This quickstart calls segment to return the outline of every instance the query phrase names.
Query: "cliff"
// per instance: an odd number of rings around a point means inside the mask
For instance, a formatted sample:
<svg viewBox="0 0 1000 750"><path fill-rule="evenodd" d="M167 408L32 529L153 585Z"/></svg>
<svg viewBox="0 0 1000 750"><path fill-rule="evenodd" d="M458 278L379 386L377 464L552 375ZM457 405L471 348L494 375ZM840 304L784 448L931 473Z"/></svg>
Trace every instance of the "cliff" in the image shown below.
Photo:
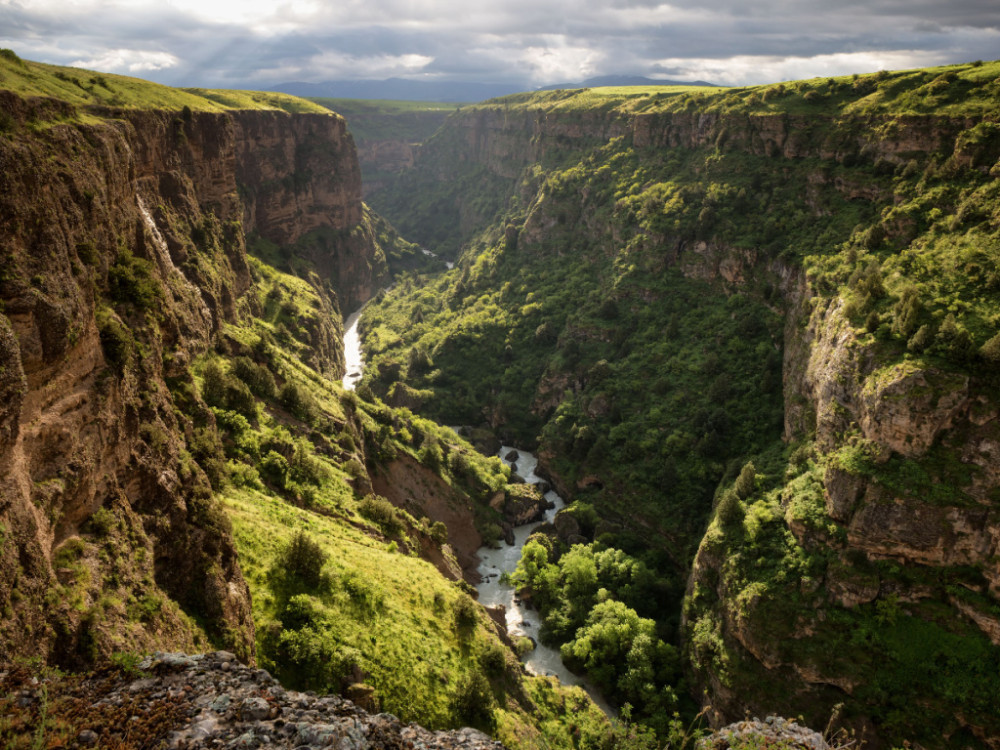
<svg viewBox="0 0 1000 750"><path fill-rule="evenodd" d="M1000 731L987 698L997 690L997 526L996 273L996 187L1000 141L995 103L997 63L713 92L595 90L521 95L464 109L430 140L382 210L413 239L460 258L455 272L412 290L396 290L367 314L372 387L389 390L398 379L422 394L423 410L449 421L481 421L521 441L535 439L555 485L578 501L573 519L595 558L609 547L650 565L661 585L655 605L597 567L597 587L679 637L692 693L717 723L774 711L855 731L874 747L913 739L925 746L995 746ZM580 552L552 534L524 569L550 636L576 653L586 626L608 614L586 589L560 594L578 572ZM416 206L401 197L420 189Z"/></svg>
<svg viewBox="0 0 1000 750"><path fill-rule="evenodd" d="M225 517L202 470L190 459L191 424L176 408L172 391L189 378L188 366L213 344L219 331L245 314L244 295L252 283L244 237L254 234L283 247L298 245L320 271L316 288L329 298L330 321L317 329L318 368L342 372L337 295L350 306L371 294L385 273L384 257L366 232L356 155L342 119L335 116L267 111L155 111L98 106L81 110L52 99L26 97L0 91L7 116L0 140L0 246L4 247L0 279L3 403L0 419L0 539L0 602L5 614L0 638L8 655L38 655L69 666L118 649L196 648L207 635L252 661L255 650L249 597Z"/></svg>

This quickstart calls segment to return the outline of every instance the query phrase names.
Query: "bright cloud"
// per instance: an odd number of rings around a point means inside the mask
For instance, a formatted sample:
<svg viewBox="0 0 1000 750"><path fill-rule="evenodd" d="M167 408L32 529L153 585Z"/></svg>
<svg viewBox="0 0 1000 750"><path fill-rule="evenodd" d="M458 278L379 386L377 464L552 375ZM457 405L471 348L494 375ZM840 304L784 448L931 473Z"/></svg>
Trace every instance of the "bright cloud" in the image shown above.
<svg viewBox="0 0 1000 750"><path fill-rule="evenodd" d="M105 51L97 57L75 60L67 64L73 67L78 67L116 73L136 73L148 71L161 71L178 65L179 59L170 53L129 49L115 49Z"/></svg>

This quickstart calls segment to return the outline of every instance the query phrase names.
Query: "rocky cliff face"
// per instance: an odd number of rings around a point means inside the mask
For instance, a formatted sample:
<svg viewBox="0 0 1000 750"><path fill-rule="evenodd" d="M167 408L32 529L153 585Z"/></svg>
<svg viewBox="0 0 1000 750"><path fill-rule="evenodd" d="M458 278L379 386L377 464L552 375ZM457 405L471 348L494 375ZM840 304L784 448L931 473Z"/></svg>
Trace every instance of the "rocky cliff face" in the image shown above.
<svg viewBox="0 0 1000 750"><path fill-rule="evenodd" d="M1000 728L993 711L978 698L995 689L992 679L975 675L997 662L1000 643L1000 591L997 567L1000 521L997 499L1000 426L994 381L989 363L958 365L901 353L861 325L845 298L800 275L784 292L789 316L784 343L785 440L801 447L779 492L747 498L746 519L714 522L694 562L685 613L687 647L694 683L719 722L762 709L798 712L818 726L833 716L876 748L909 736L929 746L999 746ZM923 121L903 121L903 143L882 142L884 157L957 151L955 122L938 129ZM912 700L921 709L893 710L889 705Z"/></svg>
<svg viewBox="0 0 1000 750"><path fill-rule="evenodd" d="M813 726L825 726L833 714L875 746L912 739L928 746L998 746L1000 730L991 701L1000 657L998 570L998 414L995 355L985 349L996 333L996 319L968 314L966 331L955 323L998 288L980 276L979 263L996 255L997 127L988 116L862 114L846 107L836 115L754 114L738 107L643 113L628 105L585 108L554 94L477 106L459 115L424 148L415 170L427 184L451 183L435 197L473 232L504 216L475 240L496 249L498 276L548 255L560 259L542 269L555 277L563 265L584 264L592 277L610 256L620 274L606 320L618 321L628 305L655 307L664 301L638 283L625 287L629 266L652 278L667 266L712 285L712 294L757 297L785 315L783 346L784 439L790 447L788 465L763 477L706 534L693 565L682 630L690 680L718 723L772 711L805 715ZM561 420L585 426L612 413L607 398L587 399L587 379L608 372L558 363L541 375L533 408L540 416L562 407ZM581 427L554 452L540 448L562 490L590 492L602 479L581 468L572 482L558 476L557 460L594 458ZM549 342L579 356L579 348L564 345L602 337L606 324L590 319L589 328L568 326ZM675 511L677 474L660 489L662 507ZM482 196L487 183L507 192L495 205ZM857 228L826 220L837 214L859 216ZM792 180L797 194L770 201ZM507 417L499 410L489 416L501 430ZM759 172L746 184L736 177L739 170ZM644 451L660 446L653 428ZM730 174L712 173L714 163L726 163ZM475 289L475 265L469 262L468 285ZM549 424L542 443L557 432Z"/></svg>
<svg viewBox="0 0 1000 750"><path fill-rule="evenodd" d="M327 280L317 282L325 294L332 286L350 305L369 294L385 269L363 227L359 171L350 138L340 118L250 111L221 114L100 110L82 122L71 109L46 100L24 100L5 93L4 106L16 119L0 140L0 302L0 579L0 604L4 612L0 641L7 655L42 655L70 665L116 650L198 646L207 634L249 660L254 656L248 589L242 578L226 520L214 502L207 479L188 454L193 426L174 406L175 393L191 386L188 365L240 311L250 280L244 237L253 232L281 246L304 245ZM339 325L326 329L327 351L337 353Z"/></svg>

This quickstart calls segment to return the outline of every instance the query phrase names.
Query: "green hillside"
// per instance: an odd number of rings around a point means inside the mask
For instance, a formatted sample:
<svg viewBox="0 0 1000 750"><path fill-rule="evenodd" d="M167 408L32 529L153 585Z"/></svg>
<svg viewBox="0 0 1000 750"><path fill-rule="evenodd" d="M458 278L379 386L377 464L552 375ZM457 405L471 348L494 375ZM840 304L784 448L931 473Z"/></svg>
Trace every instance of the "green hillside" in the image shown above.
<svg viewBox="0 0 1000 750"><path fill-rule="evenodd" d="M221 111L233 109L252 109L279 110L291 113L327 113L327 109L301 98L273 92L173 88L137 78L22 60L11 49L0 50L0 88L23 97L50 97L79 107L96 106L142 109L182 110L187 107L194 111Z"/></svg>
<svg viewBox="0 0 1000 750"><path fill-rule="evenodd" d="M977 657L992 665L998 655L981 621L963 613L996 611L992 564L982 559L955 605L955 588L918 588L927 566L943 577L950 563L926 562L915 530L850 525L850 514L830 509L840 471L852 478L861 510L854 524L876 517L875 504L896 502L994 513L998 489L990 461L973 446L993 439L997 349L1000 346L1000 62L716 90L618 88L521 94L466 107L427 143L414 170L405 173L372 201L408 238L458 261L456 269L431 277L408 277L372 305L363 322L369 356L365 382L390 402L398 401L443 422L490 426L507 439L534 446L573 502L572 520L525 556L519 580L542 608L544 635L619 701L630 700L655 727L666 694L688 690L668 668L639 690L628 668L608 675L593 629L638 616L656 621L656 636L685 650L688 678L737 718L743 710L804 712L814 724L825 724L835 703L845 703L844 725L894 741L931 739L970 723L988 734L997 730L981 698L996 688L992 676L969 676ZM941 669L939 683L917 672L917 653L901 645L906 633L966 638L969 655ZM927 445L893 435L890 419L944 419L923 414L961 385L971 415L943 425ZM620 555L627 569L643 570L641 586L602 568L601 555ZM841 593L840 581L883 581L859 603ZM821 677L790 690L786 671L802 666ZM719 505L726 536L702 535ZM844 639L845 623L869 633L869 640ZM694 573L682 634L682 598ZM626 606L613 615L605 608L609 597ZM955 718L967 699L976 716Z"/></svg>

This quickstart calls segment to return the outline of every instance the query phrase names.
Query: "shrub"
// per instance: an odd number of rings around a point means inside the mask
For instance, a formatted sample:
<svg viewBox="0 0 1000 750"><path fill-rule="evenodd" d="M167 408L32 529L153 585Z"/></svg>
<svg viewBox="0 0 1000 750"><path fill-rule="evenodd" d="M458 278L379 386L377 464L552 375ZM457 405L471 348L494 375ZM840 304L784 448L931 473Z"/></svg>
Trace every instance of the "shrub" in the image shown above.
<svg viewBox="0 0 1000 750"><path fill-rule="evenodd" d="M87 522L87 529L92 533L100 537L106 537L116 525L116 520L114 514L109 510L103 506L93 513Z"/></svg>
<svg viewBox="0 0 1000 750"><path fill-rule="evenodd" d="M717 516L721 525L727 529L733 528L742 523L745 513L745 509L734 490L727 490L720 500L717 511Z"/></svg>
<svg viewBox="0 0 1000 750"><path fill-rule="evenodd" d="M112 314L99 312L97 317L101 347L105 358L109 365L120 375L129 367L134 355L134 340L128 329Z"/></svg>
<svg viewBox="0 0 1000 750"><path fill-rule="evenodd" d="M923 353L933 342L934 337L931 329L929 325L925 324L920 326L907 343L907 349L914 353Z"/></svg>
<svg viewBox="0 0 1000 750"><path fill-rule="evenodd" d="M241 414L249 419L256 419L258 415L256 399L245 383L233 377L228 377L225 381L225 393L224 398L226 408L237 413Z"/></svg>
<svg viewBox="0 0 1000 750"><path fill-rule="evenodd" d="M322 570L327 561L327 555L320 545L300 529L279 554L276 563L276 568L282 571L285 578L298 583L311 590L318 589L324 582Z"/></svg>
<svg viewBox="0 0 1000 750"><path fill-rule="evenodd" d="M493 719L493 711L495 700L490 689L488 681L478 670L464 674L458 681L452 699L452 707L456 717L459 722L482 728L487 728L491 726Z"/></svg>
<svg viewBox="0 0 1000 750"><path fill-rule="evenodd" d="M224 408L225 400L225 390L226 384L225 375L217 361L211 359L204 367L202 375L202 397L208 405Z"/></svg>
<svg viewBox="0 0 1000 750"><path fill-rule="evenodd" d="M274 376L266 366L257 364L246 356L235 358L232 363L231 373L245 384L253 394L263 399L270 400L274 398L277 391L277 387Z"/></svg>
<svg viewBox="0 0 1000 750"><path fill-rule="evenodd" d="M1000 332L988 340L980 349L980 355L987 361L993 364L1000 364Z"/></svg>
<svg viewBox="0 0 1000 750"><path fill-rule="evenodd" d="M473 627L477 621L476 605L469 596L463 594L455 599L452 606L455 623L458 628L465 629Z"/></svg>
<svg viewBox="0 0 1000 750"><path fill-rule="evenodd" d="M478 660L480 665L486 674L494 678L500 677L504 674L507 663L506 658L507 650L499 643L495 641L490 641L479 655Z"/></svg>
<svg viewBox="0 0 1000 750"><path fill-rule="evenodd" d="M282 455L270 449L262 460L259 467L259 472L265 481L281 489L285 488L289 470L289 463Z"/></svg>
<svg viewBox="0 0 1000 750"><path fill-rule="evenodd" d="M114 265L110 267L108 274L109 293L112 299L120 303L130 303L141 309L149 309L162 298L162 290L159 283L152 274L152 264L148 261L135 257L128 252L123 252L118 257Z"/></svg>
<svg viewBox="0 0 1000 750"><path fill-rule="evenodd" d="M399 535L403 530L403 524L399 517L397 510L386 498L371 494L366 496L360 501L358 510L361 515L374 523L384 531L389 537Z"/></svg>
<svg viewBox="0 0 1000 750"><path fill-rule="evenodd" d="M436 543L440 545L447 543L448 539L448 530L446 525L442 521L437 521L431 526L429 534L432 540Z"/></svg>
<svg viewBox="0 0 1000 750"><path fill-rule="evenodd" d="M742 469L740 474L736 481L734 488L736 494L739 499L745 499L751 496L755 490L756 474L756 470L753 462L748 462Z"/></svg>
<svg viewBox="0 0 1000 750"><path fill-rule="evenodd" d="M317 407L310 394L296 383L288 382L279 391L279 401L292 415L305 422L309 422L314 418Z"/></svg>

